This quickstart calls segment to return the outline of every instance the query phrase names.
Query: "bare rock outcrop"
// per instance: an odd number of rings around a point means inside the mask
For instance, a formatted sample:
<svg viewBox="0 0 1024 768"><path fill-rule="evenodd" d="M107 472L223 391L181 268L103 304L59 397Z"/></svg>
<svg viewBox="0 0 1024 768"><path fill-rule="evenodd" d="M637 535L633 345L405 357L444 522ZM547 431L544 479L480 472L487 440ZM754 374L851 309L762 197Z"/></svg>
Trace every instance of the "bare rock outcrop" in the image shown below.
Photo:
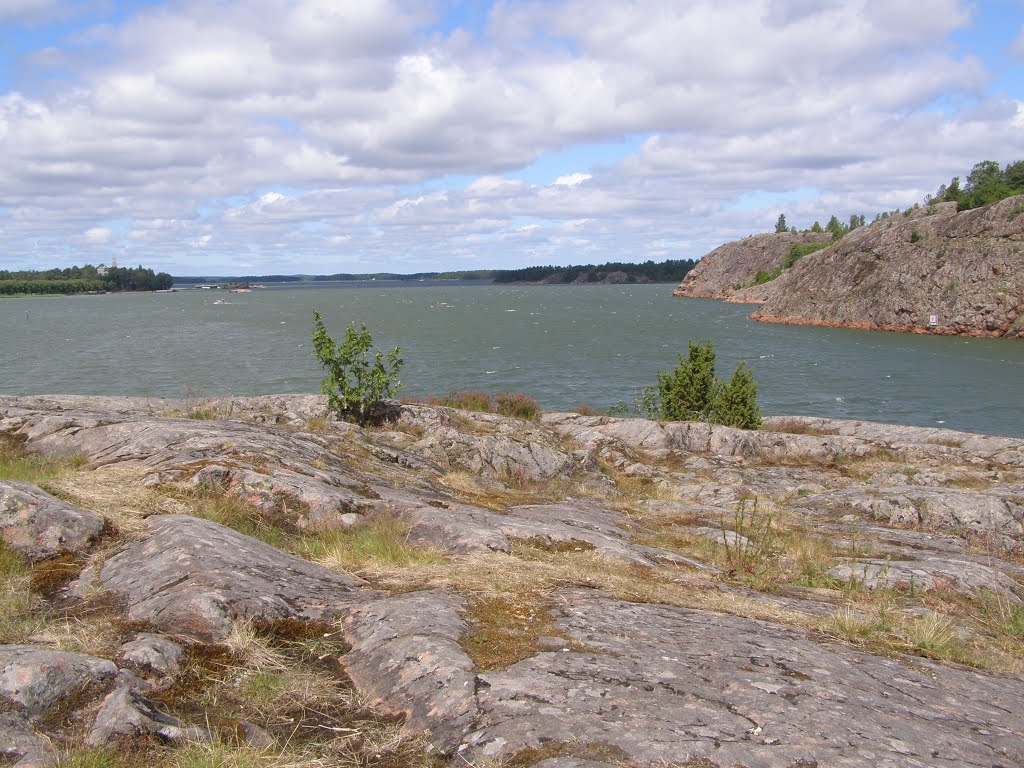
<svg viewBox="0 0 1024 768"><path fill-rule="evenodd" d="M957 532L966 537L1012 546L1014 542L1024 542L1024 488L996 488L989 490L946 488L925 488L914 486L867 488L857 487L809 495L795 501L793 507L811 510L824 508L844 513L855 511L894 525L919 526Z"/></svg>
<svg viewBox="0 0 1024 768"><path fill-rule="evenodd" d="M321 397L281 396L198 403L72 397L0 398L0 430L16 434L30 452L86 457L59 489L92 511L69 505L69 520L113 513L123 478L143 483L147 500L125 534L112 522L98 544L84 535L81 552L90 565L65 589L64 561L21 563L9 586L42 614L0 626L18 640L0 646L0 762L44 766L73 754L76 738L98 747L201 741L221 727L269 755L302 742L289 764L333 760L374 726L390 739L366 740L371 750L407 739L461 765L497 761L554 768L679 765L1024 766L1019 615L1024 599L1024 440L831 419L770 419L760 431L574 414L546 414L534 421L395 403L394 421L367 430L323 418ZM330 540L350 557L367 534L402 552L353 562L359 577L296 556ZM280 549L203 518L209 501L228 501L243 530L270 530ZM79 610L97 636L73 640L66 628ZM180 417L193 408L216 412L217 420ZM64 650L72 642L91 644L98 656ZM46 592L30 593L36 575L52 579ZM934 633L914 641L920 625Z"/></svg>
<svg viewBox="0 0 1024 768"><path fill-rule="evenodd" d="M103 529L103 520L101 516L74 506L54 497L30 484L16 481L0 480L0 534L6 544L21 552L30 559L37 560L64 553L82 552Z"/></svg>
<svg viewBox="0 0 1024 768"><path fill-rule="evenodd" d="M559 742L602 748L609 757L640 765L683 764L766 766L821 765L868 766L973 766L1012 765L1023 757L1019 736L1024 730L1024 714L1018 705L1024 681L979 675L926 663L907 664L809 640L800 633L774 624L671 607L609 600L599 595L579 592L561 594L557 628L587 645L587 652L545 652L502 671L479 675L479 726L467 735L468 759L500 758Z"/></svg>
<svg viewBox="0 0 1024 768"><path fill-rule="evenodd" d="M344 660L347 672L377 707L384 711L405 716L407 727L415 731L427 731L438 749L450 753L456 751L478 714L474 665L457 643L467 628L458 613L463 601L455 595L438 592L418 592L364 604L352 611L344 622L346 637L353 648Z"/></svg>
<svg viewBox="0 0 1024 768"><path fill-rule="evenodd" d="M0 711L0 758L4 763L24 768L48 768L57 764L59 757L59 753L48 740L35 732L25 715Z"/></svg>
<svg viewBox="0 0 1024 768"><path fill-rule="evenodd" d="M831 233L790 233L786 232L754 235L721 246L706 254L686 276L680 285L673 291L673 295L682 297L723 299L741 301L760 301L763 286L742 288L751 283L759 271L770 271L781 266L786 255L793 245L828 242L831 238Z"/></svg>
<svg viewBox="0 0 1024 768"><path fill-rule="evenodd" d="M854 230L831 247L805 257L767 286L764 302L752 317L761 321L926 333L1011 337L1024 337L1024 196L1017 196L980 208L957 213L950 203L913 210L908 216L895 215Z"/></svg>
<svg viewBox="0 0 1024 768"><path fill-rule="evenodd" d="M355 602L374 596L372 591L361 592L362 580L324 568L212 522L187 516L163 515L149 519L152 535L144 541L133 543L107 561L95 579L99 586L126 599L129 616L167 632L184 633L206 638L222 638L230 632L232 621L239 618L268 620L284 618L322 619L339 615Z"/></svg>

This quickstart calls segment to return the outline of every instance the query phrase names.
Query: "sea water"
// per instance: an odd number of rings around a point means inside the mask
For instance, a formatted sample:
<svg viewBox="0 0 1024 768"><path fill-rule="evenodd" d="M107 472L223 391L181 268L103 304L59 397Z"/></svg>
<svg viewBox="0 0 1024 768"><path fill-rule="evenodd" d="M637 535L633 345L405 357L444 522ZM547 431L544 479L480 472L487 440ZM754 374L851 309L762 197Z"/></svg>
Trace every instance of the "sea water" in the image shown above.
<svg viewBox="0 0 1024 768"><path fill-rule="evenodd" d="M402 347L404 395L421 396L462 389L527 392L546 409L604 408L631 397L686 355L688 341L712 340L718 355L718 375L727 378L741 361L754 367L762 410L767 414L802 414L942 427L1024 437L1024 342L763 324L748 320L753 307L710 300L672 298L670 285L520 286L377 281L346 284L284 284L245 293L192 289L170 293L0 299L0 392L7 394L66 393L184 397L318 391L322 373L311 349L312 309L317 308L336 341L350 322L365 322L379 348Z"/></svg>

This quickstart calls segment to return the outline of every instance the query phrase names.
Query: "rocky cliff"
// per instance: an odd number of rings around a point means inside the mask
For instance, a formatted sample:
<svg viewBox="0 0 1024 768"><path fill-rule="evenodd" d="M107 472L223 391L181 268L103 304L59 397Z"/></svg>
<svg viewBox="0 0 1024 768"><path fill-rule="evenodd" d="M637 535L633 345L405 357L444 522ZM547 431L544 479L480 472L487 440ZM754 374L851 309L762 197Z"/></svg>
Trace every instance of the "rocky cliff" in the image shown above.
<svg viewBox="0 0 1024 768"><path fill-rule="evenodd" d="M827 419L770 419L762 431L561 413L544 414L535 422L420 405L394 405L391 423L368 430L326 418L323 398L309 394L195 402L95 397L0 397L0 503L0 764L17 766L92 765L398 766L491 765L591 768L606 766L1024 766L1024 440Z"/></svg>
<svg viewBox="0 0 1024 768"><path fill-rule="evenodd" d="M707 298L757 302L762 300L767 284L744 289L740 287L750 285L759 271L770 271L781 266L784 258L793 245L826 242L831 240L831 233L773 233L755 235L720 246L703 257L673 292L676 297Z"/></svg>
<svg viewBox="0 0 1024 768"><path fill-rule="evenodd" d="M956 213L954 204L942 204L891 217L852 231L833 246L806 257L765 287L764 302L753 317L763 321L928 333L1010 337L1024 337L1024 196L1018 196L981 208Z"/></svg>

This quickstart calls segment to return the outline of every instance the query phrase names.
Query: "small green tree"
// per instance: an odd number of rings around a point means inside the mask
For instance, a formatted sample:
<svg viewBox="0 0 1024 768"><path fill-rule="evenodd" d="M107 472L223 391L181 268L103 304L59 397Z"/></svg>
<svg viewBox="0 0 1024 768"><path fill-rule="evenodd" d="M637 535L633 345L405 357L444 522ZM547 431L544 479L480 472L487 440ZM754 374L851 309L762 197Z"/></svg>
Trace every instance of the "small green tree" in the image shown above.
<svg viewBox="0 0 1024 768"><path fill-rule="evenodd" d="M660 414L663 419L677 421L709 420L717 392L718 383L715 377L716 354L711 341L701 343L688 342L688 359L677 354L678 364L674 370L668 373L657 372L658 392L661 405Z"/></svg>
<svg viewBox="0 0 1024 768"><path fill-rule="evenodd" d="M789 232L785 216L784 214L780 214L777 221L775 231L777 233L784 233Z"/></svg>
<svg viewBox="0 0 1024 768"><path fill-rule="evenodd" d="M344 341L337 345L328 333L319 313L314 309L313 346L317 358L326 371L320 390L327 396L329 408L340 418L364 425L378 418L383 400L396 394L401 388L398 373L403 364L400 347L396 348L386 356L379 350L371 357L372 338L364 323L358 331L354 322L347 328Z"/></svg>
<svg viewBox="0 0 1024 768"><path fill-rule="evenodd" d="M729 383L719 387L715 401L711 420L715 423L745 429L757 429L761 424L761 415L757 400L757 386L753 376L753 369L740 362Z"/></svg>
<svg viewBox="0 0 1024 768"><path fill-rule="evenodd" d="M757 388L752 369L741 362L728 384L715 377L716 354L711 341L698 343L688 342L688 358L678 355L678 366L669 373L658 372L657 408L645 403L648 416L671 421L704 421L746 429L757 429L761 423L761 415L757 400Z"/></svg>

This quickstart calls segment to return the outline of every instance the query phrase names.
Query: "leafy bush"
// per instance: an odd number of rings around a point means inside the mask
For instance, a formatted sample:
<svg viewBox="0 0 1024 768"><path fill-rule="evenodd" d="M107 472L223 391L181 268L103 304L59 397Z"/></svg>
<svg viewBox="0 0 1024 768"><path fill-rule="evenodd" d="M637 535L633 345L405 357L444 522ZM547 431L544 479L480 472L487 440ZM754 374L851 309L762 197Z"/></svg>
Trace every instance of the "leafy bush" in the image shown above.
<svg viewBox="0 0 1024 768"><path fill-rule="evenodd" d="M990 204L1014 195L1024 194L1024 160L1007 164L1005 168L1001 168L995 161L987 160L975 164L962 187L960 177L954 177L948 185L942 184L935 196L929 195L926 199L927 204L955 201L959 211L971 209Z"/></svg>
<svg viewBox="0 0 1024 768"><path fill-rule="evenodd" d="M689 353L687 360L678 354L678 366L669 373L658 372L657 394L659 403L655 415L663 419L675 421L704 421L747 429L757 429L761 423L761 416L757 401L757 389L752 370L741 362L728 383L716 378L715 373L716 354L711 341L700 343L688 342Z"/></svg>
<svg viewBox="0 0 1024 768"><path fill-rule="evenodd" d="M394 396L401 388L398 373L403 364L398 346L386 356L378 350L371 358L372 336L363 323L358 331L353 323L347 328L344 341L337 345L328 333L319 313L314 309L313 347L317 358L326 371L320 389L327 396L329 408L340 418L364 425L379 418L384 399Z"/></svg>

